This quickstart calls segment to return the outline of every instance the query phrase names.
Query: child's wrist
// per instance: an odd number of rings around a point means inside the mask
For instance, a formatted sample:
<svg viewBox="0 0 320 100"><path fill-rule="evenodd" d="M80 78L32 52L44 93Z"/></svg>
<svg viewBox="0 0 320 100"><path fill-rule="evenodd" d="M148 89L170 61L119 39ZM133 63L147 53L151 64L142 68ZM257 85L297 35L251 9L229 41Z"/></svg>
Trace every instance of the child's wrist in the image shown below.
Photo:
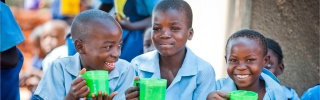
<svg viewBox="0 0 320 100"><path fill-rule="evenodd" d="M63 99L66 100L77 100L80 99L76 97L69 92L68 92L65 98Z"/></svg>

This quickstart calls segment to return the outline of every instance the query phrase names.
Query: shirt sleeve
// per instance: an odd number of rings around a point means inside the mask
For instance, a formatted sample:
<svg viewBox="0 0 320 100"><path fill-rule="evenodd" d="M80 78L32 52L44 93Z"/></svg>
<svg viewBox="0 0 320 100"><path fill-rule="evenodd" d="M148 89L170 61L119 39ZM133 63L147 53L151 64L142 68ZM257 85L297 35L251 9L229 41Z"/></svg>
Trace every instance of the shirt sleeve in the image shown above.
<svg viewBox="0 0 320 100"><path fill-rule="evenodd" d="M62 69L57 62L52 62L54 63L50 63L50 65L48 69L45 73L40 82L34 94L36 97L37 98L41 100L63 100L66 95L65 88L63 82L64 82L64 78L62 73Z"/></svg>
<svg viewBox="0 0 320 100"><path fill-rule="evenodd" d="M7 5L2 2L0 4L0 10L1 14L0 25L0 44L1 42L0 48L0 52L6 51L7 50L12 47L17 45L25 40L25 38L13 15L10 9Z"/></svg>
<svg viewBox="0 0 320 100"><path fill-rule="evenodd" d="M133 86L134 76L135 78L135 72L133 66L130 66L132 65L128 63L127 66L128 66L125 72L122 73L118 84L119 84L115 90L116 91L119 93L114 97L114 100L125 100L125 92L128 88Z"/></svg>
<svg viewBox="0 0 320 100"><path fill-rule="evenodd" d="M203 71L202 75L200 75L199 79L198 77L199 81L197 79L197 84L199 84L195 90L194 94L193 95L193 99L191 100L205 100L208 94L213 91L215 90L215 86L216 78L215 80L216 75L215 77L215 72L212 66L208 66L211 67L210 69Z"/></svg>

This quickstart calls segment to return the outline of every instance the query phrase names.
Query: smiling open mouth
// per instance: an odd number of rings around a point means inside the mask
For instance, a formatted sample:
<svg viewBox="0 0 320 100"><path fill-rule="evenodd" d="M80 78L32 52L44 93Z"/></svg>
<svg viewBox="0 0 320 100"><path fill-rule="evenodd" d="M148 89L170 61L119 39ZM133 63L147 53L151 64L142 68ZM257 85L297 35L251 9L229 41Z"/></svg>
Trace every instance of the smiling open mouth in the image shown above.
<svg viewBox="0 0 320 100"><path fill-rule="evenodd" d="M111 63L105 62L106 67L109 69L114 69L115 67L115 63Z"/></svg>
<svg viewBox="0 0 320 100"><path fill-rule="evenodd" d="M239 79L245 79L249 77L249 75L234 75Z"/></svg>

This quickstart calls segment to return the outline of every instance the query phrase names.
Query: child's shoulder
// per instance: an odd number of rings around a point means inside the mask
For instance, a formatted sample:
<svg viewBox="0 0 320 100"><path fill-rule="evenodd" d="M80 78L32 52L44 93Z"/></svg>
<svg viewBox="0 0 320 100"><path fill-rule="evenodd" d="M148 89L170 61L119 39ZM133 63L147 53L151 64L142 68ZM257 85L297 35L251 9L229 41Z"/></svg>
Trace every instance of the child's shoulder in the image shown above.
<svg viewBox="0 0 320 100"><path fill-rule="evenodd" d="M152 61L158 59L158 54L157 50L153 50L153 51L148 52L140 55L136 57L133 59L132 59L131 63L134 63L132 64L137 63L142 63L148 61Z"/></svg>
<svg viewBox="0 0 320 100"><path fill-rule="evenodd" d="M78 54L73 55L75 56L71 56L55 59L57 60L52 61L49 65L50 65L48 69L53 68L55 68L59 70L63 70L67 68L67 67L71 67L72 65L72 67L79 66L80 68L80 59Z"/></svg>
<svg viewBox="0 0 320 100"><path fill-rule="evenodd" d="M198 56L194 53L193 52L190 48L187 47L187 51L184 61L185 59L184 63L188 63L188 65L194 65L198 67L197 69L200 70L204 70L213 69L212 65L200 57Z"/></svg>

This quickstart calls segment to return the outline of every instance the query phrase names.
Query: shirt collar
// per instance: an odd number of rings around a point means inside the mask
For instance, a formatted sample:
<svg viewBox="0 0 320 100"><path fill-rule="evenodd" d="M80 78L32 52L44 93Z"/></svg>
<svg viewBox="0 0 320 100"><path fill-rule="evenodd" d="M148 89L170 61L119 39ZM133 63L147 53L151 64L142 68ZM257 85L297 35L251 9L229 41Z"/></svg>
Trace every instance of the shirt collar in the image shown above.
<svg viewBox="0 0 320 100"><path fill-rule="evenodd" d="M185 57L182 65L178 72L176 78L178 75L183 76L187 76L196 75L197 73L197 65L200 65L196 63L198 58L187 46L186 48L186 55ZM160 74L159 61L159 54L157 50L155 50L145 54L146 59L145 62L141 62L140 70L146 71L152 73L156 73L156 71L159 71Z"/></svg>
<svg viewBox="0 0 320 100"><path fill-rule="evenodd" d="M67 66L66 67L67 73L68 71L71 75L75 76L79 76L78 75L81 69L80 61L80 57L79 53L77 53L71 57L70 58L70 59Z"/></svg>

